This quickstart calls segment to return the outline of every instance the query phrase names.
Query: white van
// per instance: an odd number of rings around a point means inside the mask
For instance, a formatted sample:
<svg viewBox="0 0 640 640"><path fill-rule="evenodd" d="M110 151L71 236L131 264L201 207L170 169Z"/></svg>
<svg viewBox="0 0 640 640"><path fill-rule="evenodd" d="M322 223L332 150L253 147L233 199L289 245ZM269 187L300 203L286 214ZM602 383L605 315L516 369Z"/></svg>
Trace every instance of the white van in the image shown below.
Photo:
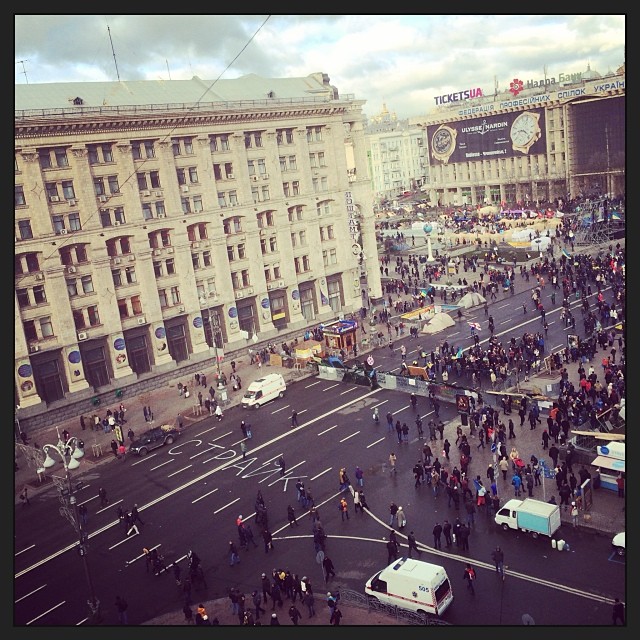
<svg viewBox="0 0 640 640"><path fill-rule="evenodd" d="M452 587L444 567L415 559L404 557L395 561L370 578L365 585L365 592L369 597L382 603L396 606L419 613L441 616L453 601Z"/></svg>
<svg viewBox="0 0 640 640"><path fill-rule="evenodd" d="M284 397L286 389L285 381L282 374L272 373L264 376L256 380L250 384L242 399L242 408L258 408L265 403L275 399Z"/></svg>

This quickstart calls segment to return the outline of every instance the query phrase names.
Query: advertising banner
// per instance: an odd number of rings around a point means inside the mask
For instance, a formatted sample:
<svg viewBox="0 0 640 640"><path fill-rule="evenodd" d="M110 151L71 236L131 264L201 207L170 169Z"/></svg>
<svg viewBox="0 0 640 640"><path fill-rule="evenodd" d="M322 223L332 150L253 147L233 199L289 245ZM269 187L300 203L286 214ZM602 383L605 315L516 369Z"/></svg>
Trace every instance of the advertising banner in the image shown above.
<svg viewBox="0 0 640 640"><path fill-rule="evenodd" d="M435 165L488 159L513 157L546 152L545 119L544 109L531 109L526 111L506 113L427 127L427 136L430 152L430 164Z"/></svg>

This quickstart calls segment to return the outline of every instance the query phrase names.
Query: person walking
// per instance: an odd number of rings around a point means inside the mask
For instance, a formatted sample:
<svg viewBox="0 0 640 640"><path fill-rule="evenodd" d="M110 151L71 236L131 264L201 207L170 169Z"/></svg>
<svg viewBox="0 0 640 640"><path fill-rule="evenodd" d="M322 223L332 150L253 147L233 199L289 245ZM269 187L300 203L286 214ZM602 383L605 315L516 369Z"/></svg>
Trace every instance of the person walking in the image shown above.
<svg viewBox="0 0 640 640"><path fill-rule="evenodd" d="M496 573L498 573L504 577L504 553L500 546L496 546L496 547L493 551L491 556L496 568Z"/></svg>
<svg viewBox="0 0 640 640"><path fill-rule="evenodd" d="M270 549L273 550L273 548L272 535L268 529L264 529L262 533L263 538L264 542L264 547L265 553L268 553Z"/></svg>
<svg viewBox="0 0 640 640"><path fill-rule="evenodd" d="M398 525L398 529L401 530L406 526L407 521L405 513L402 506L398 506L396 517Z"/></svg>
<svg viewBox="0 0 640 640"><path fill-rule="evenodd" d="M397 472L396 467L396 463L397 459L396 455L393 451L389 456L390 475L398 473Z"/></svg>
<svg viewBox="0 0 640 640"><path fill-rule="evenodd" d="M387 564L390 564L397 559L398 555L398 544L394 536L392 539L391 535L386 544L388 555Z"/></svg>
<svg viewBox="0 0 640 640"><path fill-rule="evenodd" d="M139 523L143 525L145 524L141 519L137 506L137 504L134 504L133 507L130 512L132 524L136 522L141 522Z"/></svg>
<svg viewBox="0 0 640 640"><path fill-rule="evenodd" d="M471 594L475 595L474 583L476 579L476 573L471 564L467 563L465 567L463 575L463 579L467 581L467 587Z"/></svg>
<svg viewBox="0 0 640 640"><path fill-rule="evenodd" d="M349 520L348 504L344 496L340 500L339 507L341 514L341 519L344 523L344 519Z"/></svg>
<svg viewBox="0 0 640 640"><path fill-rule="evenodd" d="M98 495L100 498L100 507L105 506L109 504L109 500L108 499L106 490L102 487L100 487L98 491Z"/></svg>
<svg viewBox="0 0 640 640"><path fill-rule="evenodd" d="M266 613L266 609L262 608L262 596L257 590L253 590L252 595L252 600L254 607L255 614L254 615L255 620L259 620L260 613Z"/></svg>
<svg viewBox="0 0 640 640"><path fill-rule="evenodd" d="M296 410L293 410L291 416L290 421L291 419L291 428L298 427L298 414Z"/></svg>
<svg viewBox="0 0 640 640"><path fill-rule="evenodd" d="M334 626L339 626L342 618L342 613L339 608L337 604L336 605L333 609L332 614L331 612L330 623Z"/></svg>
<svg viewBox="0 0 640 640"><path fill-rule="evenodd" d="M279 474L281 477L285 475L286 465L286 463L283 455L280 455L280 456L277 461L277 465L281 468Z"/></svg>
<svg viewBox="0 0 640 640"><path fill-rule="evenodd" d="M287 515L290 527L294 525L298 526L294 508L290 505L288 505L287 510Z"/></svg>
<svg viewBox="0 0 640 640"><path fill-rule="evenodd" d="M336 576L334 565L332 561L326 554L322 562L325 579L325 584L331 578Z"/></svg>
<svg viewBox="0 0 640 640"><path fill-rule="evenodd" d="M390 516L389 523L390 526L394 526L395 521L397 526L397 519L398 506L393 502L391 502L389 509Z"/></svg>
<svg viewBox="0 0 640 640"><path fill-rule="evenodd" d="M502 473L503 476L503 480L506 481L507 479L507 473L509 469L509 462L506 456L502 456L502 457L498 464L499 468Z"/></svg>
<svg viewBox="0 0 640 640"><path fill-rule="evenodd" d="M296 604L292 604L290 605L288 613L290 618L294 626L298 626L298 621L301 619L302 615L301 613L295 605Z"/></svg>
<svg viewBox="0 0 640 640"><path fill-rule="evenodd" d="M441 542L441 538L443 531L442 525L437 521L432 531L434 540L434 549L442 549Z"/></svg>
<svg viewBox="0 0 640 640"><path fill-rule="evenodd" d="M579 512L576 502L572 502L571 505L571 509L570 513L572 520L572 524L574 528L577 528L578 524Z"/></svg>
<svg viewBox="0 0 640 640"><path fill-rule="evenodd" d="M417 543L415 535L412 530L407 537L408 545L408 555L410 559L412 557L412 550L416 551L419 558L422 552L417 548ZM435 533L434 536L435 538Z"/></svg>

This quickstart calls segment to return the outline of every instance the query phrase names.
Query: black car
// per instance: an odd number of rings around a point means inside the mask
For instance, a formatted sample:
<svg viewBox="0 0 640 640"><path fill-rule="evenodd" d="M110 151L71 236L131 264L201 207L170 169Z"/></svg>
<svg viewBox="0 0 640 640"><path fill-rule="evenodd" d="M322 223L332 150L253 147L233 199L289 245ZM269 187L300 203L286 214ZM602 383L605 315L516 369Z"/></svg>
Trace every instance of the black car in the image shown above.
<svg viewBox="0 0 640 640"><path fill-rule="evenodd" d="M171 445L181 434L180 430L170 425L163 425L146 431L133 441L129 447L129 452L135 455L144 456L150 451L166 444Z"/></svg>

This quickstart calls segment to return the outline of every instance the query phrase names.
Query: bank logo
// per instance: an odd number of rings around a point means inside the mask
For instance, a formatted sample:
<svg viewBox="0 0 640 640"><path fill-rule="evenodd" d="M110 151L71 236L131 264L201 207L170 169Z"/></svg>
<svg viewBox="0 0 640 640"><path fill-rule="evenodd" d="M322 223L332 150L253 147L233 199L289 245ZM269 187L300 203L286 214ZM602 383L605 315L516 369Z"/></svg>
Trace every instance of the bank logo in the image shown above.
<svg viewBox="0 0 640 640"><path fill-rule="evenodd" d="M524 84L522 80L515 78L510 82L510 86L509 90L513 95L515 97L524 90Z"/></svg>

